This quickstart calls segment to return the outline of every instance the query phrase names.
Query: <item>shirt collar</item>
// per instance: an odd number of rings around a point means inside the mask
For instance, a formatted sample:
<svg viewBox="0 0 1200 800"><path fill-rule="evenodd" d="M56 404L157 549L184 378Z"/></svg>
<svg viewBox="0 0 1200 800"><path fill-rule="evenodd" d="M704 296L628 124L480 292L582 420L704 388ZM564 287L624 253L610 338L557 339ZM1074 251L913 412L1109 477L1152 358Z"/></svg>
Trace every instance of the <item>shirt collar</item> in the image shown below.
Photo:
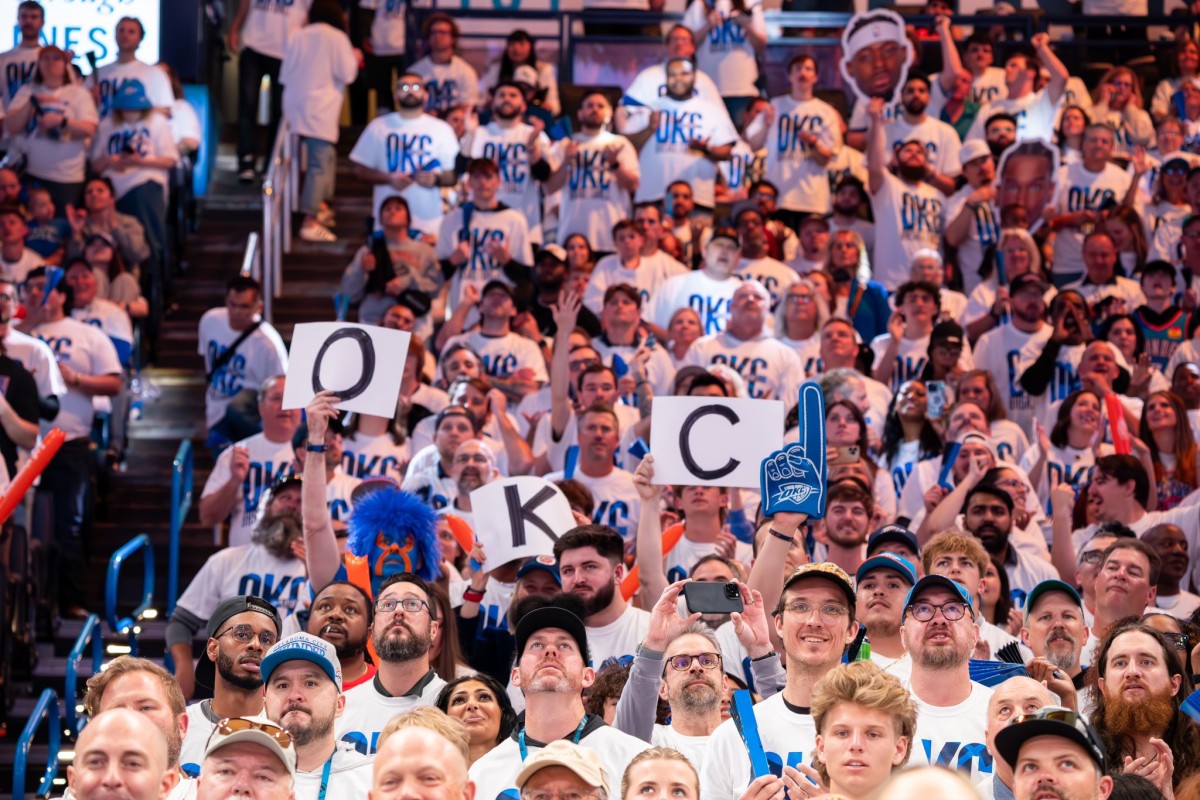
<svg viewBox="0 0 1200 800"><path fill-rule="evenodd" d="M403 697L421 697L425 688L429 685L436 676L435 672L432 668L406 692L399 696ZM373 679L373 686L380 695L387 697L393 697L382 684L378 671Z"/></svg>

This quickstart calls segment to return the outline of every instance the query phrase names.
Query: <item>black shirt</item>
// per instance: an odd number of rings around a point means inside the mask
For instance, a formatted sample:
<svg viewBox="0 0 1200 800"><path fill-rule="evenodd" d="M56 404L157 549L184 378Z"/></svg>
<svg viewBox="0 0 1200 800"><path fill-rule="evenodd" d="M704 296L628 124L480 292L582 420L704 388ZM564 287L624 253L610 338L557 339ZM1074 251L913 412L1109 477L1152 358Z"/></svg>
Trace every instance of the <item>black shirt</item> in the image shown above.
<svg viewBox="0 0 1200 800"><path fill-rule="evenodd" d="M0 391L20 419L37 424L39 416L39 398L36 382L31 373L19 362L7 356L0 355ZM16 474L17 454L17 446L0 426L0 452L5 462L10 478Z"/></svg>

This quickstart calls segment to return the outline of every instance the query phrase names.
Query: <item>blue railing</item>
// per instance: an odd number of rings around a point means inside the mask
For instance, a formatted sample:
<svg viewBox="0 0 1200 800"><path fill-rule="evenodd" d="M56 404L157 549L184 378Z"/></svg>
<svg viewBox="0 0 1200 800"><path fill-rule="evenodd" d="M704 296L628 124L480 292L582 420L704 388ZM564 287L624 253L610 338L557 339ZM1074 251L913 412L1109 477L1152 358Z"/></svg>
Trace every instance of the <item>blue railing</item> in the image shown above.
<svg viewBox="0 0 1200 800"><path fill-rule="evenodd" d="M184 440L180 444L172 465L172 477L168 581L166 614L168 619L173 612L178 595L180 548L180 541L182 529L193 500L193 446L191 440Z"/></svg>
<svg viewBox="0 0 1200 800"><path fill-rule="evenodd" d="M111 557L107 573L106 588L106 620L110 628L115 634L128 634L131 655L138 656L137 623L152 604L155 584L154 563L154 552L152 542L146 534L139 534L116 551ZM124 562L140 550L144 550L143 587L143 598L141 603L128 617L117 619L118 586L121 568Z"/></svg>
<svg viewBox="0 0 1200 800"><path fill-rule="evenodd" d="M13 768L13 800L23 800L26 796L25 787L27 764L34 737L44 721L48 726L48 755L43 774L35 796L48 796L52 787L53 780L58 771L59 755L61 739L61 727L59 716L58 698L52 689L47 688L42 693L18 741Z"/></svg>
<svg viewBox="0 0 1200 800"><path fill-rule="evenodd" d="M64 685L64 717L67 729L76 736L83 728L85 720L77 715L76 708L78 677L78 661L83 658L89 641L92 645L91 670L93 675L100 671L103 655L103 642L101 620L97 615L91 613L86 620L68 656Z"/></svg>

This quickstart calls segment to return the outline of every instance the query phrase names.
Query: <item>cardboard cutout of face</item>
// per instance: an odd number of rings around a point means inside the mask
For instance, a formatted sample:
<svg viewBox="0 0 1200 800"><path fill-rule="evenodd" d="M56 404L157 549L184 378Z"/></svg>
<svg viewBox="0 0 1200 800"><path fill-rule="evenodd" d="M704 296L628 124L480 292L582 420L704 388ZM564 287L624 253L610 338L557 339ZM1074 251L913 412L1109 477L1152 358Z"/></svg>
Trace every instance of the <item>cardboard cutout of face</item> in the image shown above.
<svg viewBox="0 0 1200 800"><path fill-rule="evenodd" d="M857 99L864 104L874 97L883 97L889 105L898 103L913 55L912 46L905 33L904 21L897 13L888 10L879 9L853 15L842 36L842 57L839 64L842 76Z"/></svg>
<svg viewBox="0 0 1200 800"><path fill-rule="evenodd" d="M1024 209L1032 231L1037 230L1042 221L1045 208L1054 202L1056 190L1055 180L1061 162L1059 150L1055 144L1041 139L1032 139L1014 143L1002 153L996 172L996 203L998 212L1015 205Z"/></svg>

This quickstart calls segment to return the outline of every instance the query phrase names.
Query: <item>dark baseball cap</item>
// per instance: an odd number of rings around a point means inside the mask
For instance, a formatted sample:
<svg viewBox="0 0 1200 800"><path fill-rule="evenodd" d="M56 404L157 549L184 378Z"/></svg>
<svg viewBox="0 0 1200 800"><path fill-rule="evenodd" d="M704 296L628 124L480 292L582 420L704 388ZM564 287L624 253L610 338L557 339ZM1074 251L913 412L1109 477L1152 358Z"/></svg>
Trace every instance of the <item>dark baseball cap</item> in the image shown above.
<svg viewBox="0 0 1200 800"><path fill-rule="evenodd" d="M995 742L997 752L1011 767L1015 767L1022 745L1031 739L1043 736L1057 736L1074 742L1085 750L1103 774L1107 769L1104 745L1098 732L1079 712L1056 706L1046 706L1033 713L1019 717L996 733Z"/></svg>
<svg viewBox="0 0 1200 800"><path fill-rule="evenodd" d="M958 323L947 320L938 323L932 330L930 337L930 344L941 342L949 344L962 345L964 341L964 332L962 327Z"/></svg>
<svg viewBox="0 0 1200 800"><path fill-rule="evenodd" d="M867 555L870 556L879 546L891 542L903 544L919 556L920 548L916 536L908 529L896 524L888 524L877 529L868 536Z"/></svg>
<svg viewBox="0 0 1200 800"><path fill-rule="evenodd" d="M719 227L714 229L709 241L713 242L719 239L727 239L737 244L741 244L738 235L735 229L728 227Z"/></svg>
<svg viewBox="0 0 1200 800"><path fill-rule="evenodd" d="M582 619L571 611L557 606L548 605L530 611L522 616L516 627L515 634L517 660L523 654L528 640L533 634L541 630L551 628L563 630L575 640L585 663L590 661L586 632Z"/></svg>
<svg viewBox="0 0 1200 800"><path fill-rule="evenodd" d="M856 584L861 582L869 573L881 569L887 569L897 573L911 586L916 584L917 580L916 570L909 561L891 552L884 552L867 559L861 564L856 573Z"/></svg>
<svg viewBox="0 0 1200 800"><path fill-rule="evenodd" d="M499 289L505 292L509 297L515 301L515 295L512 286L506 282L494 279L487 282L483 287L479 295L481 299L494 289Z"/></svg>
<svg viewBox="0 0 1200 800"><path fill-rule="evenodd" d="M534 571L540 570L549 573L561 587L561 579L557 562L553 556L542 555L529 558L519 569L516 576L518 581L526 575Z"/></svg>
<svg viewBox="0 0 1200 800"><path fill-rule="evenodd" d="M1010 295L1028 287L1032 287L1043 293L1047 290L1048 286L1047 282L1037 273L1029 272L1017 276L1011 279L1009 286Z"/></svg>
<svg viewBox="0 0 1200 800"><path fill-rule="evenodd" d="M1048 579L1040 582L1030 590L1025 601L1024 615L1027 622L1038 600L1047 594L1057 592L1067 595L1070 600L1081 609L1083 609L1083 601L1075 588L1063 581L1054 579Z"/></svg>
<svg viewBox="0 0 1200 800"><path fill-rule="evenodd" d="M277 637L281 631L282 623L279 613L271 603L260 597L249 595L243 595L224 599L210 616L206 630L208 638L213 639L231 617L245 612L254 611L270 618L274 625ZM210 689L215 688L215 665L205 652L198 661L194 678L197 685Z"/></svg>

